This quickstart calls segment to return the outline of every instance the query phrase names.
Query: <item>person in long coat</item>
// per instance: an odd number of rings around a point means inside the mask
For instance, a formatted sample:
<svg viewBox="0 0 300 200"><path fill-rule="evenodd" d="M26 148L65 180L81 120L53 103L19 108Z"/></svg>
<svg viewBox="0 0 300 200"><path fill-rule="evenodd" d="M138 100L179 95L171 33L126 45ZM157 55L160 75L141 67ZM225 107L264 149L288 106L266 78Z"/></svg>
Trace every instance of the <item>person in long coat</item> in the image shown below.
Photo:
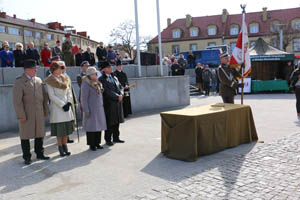
<svg viewBox="0 0 300 200"><path fill-rule="evenodd" d="M58 64L58 62L52 62L50 68L52 74L48 76L45 80L50 101L50 116L51 136L57 136L58 149L61 157L65 156L69 156L71 153L68 151L67 142L68 135L72 134L74 130L74 115L71 108L73 99L71 87L70 89L69 84L69 79L62 74L63 67Z"/></svg>
<svg viewBox="0 0 300 200"><path fill-rule="evenodd" d="M182 74L181 72L181 68L179 64L178 63L177 59L175 59L174 62L171 67L172 75L173 76L178 76Z"/></svg>
<svg viewBox="0 0 300 200"><path fill-rule="evenodd" d="M75 56L76 67L77 66L81 66L81 64L83 61L83 51L80 47L79 51Z"/></svg>
<svg viewBox="0 0 300 200"><path fill-rule="evenodd" d="M54 57L59 56L57 57L62 58L62 54L60 45L60 41L58 40L56 41L56 45L53 49L52 47L52 57Z"/></svg>
<svg viewBox="0 0 300 200"><path fill-rule="evenodd" d="M91 52L90 47L87 47L87 51L83 54L83 61L88 61L91 66L94 66L95 64L95 57L93 52Z"/></svg>
<svg viewBox="0 0 300 200"><path fill-rule="evenodd" d="M40 63L40 56L38 51L36 51L38 50L34 48L34 43L32 42L31 41L28 45L28 47L26 51L26 59L32 59L36 61L37 65L41 64Z"/></svg>
<svg viewBox="0 0 300 200"><path fill-rule="evenodd" d="M66 36L66 39L62 46L62 60L64 60L67 67L68 66L75 66L74 56L72 52L72 43L70 37L70 36L68 33Z"/></svg>
<svg viewBox="0 0 300 200"><path fill-rule="evenodd" d="M199 62L195 68L196 80L196 81L199 92L202 93L203 87L203 80L202 76L203 70L203 65L200 63Z"/></svg>
<svg viewBox="0 0 300 200"><path fill-rule="evenodd" d="M120 83L124 89L123 105L123 109L124 117L127 118L128 116L128 115L132 114L131 103L130 96L130 92L128 80L127 75L124 71L123 73L123 67L121 63L121 61L117 61L117 68L114 73L114 74L118 79Z"/></svg>
<svg viewBox="0 0 300 200"><path fill-rule="evenodd" d="M48 97L44 87L42 84L42 80L38 77L36 77L37 69L35 60L26 60L24 63L24 74L16 78L13 89L13 103L17 118L19 122L19 135L21 139L21 144L23 155L24 160L26 165L31 164L30 141L29 143L30 138L35 140L34 150L37 156L37 159L47 160L50 158L44 155L43 140L44 135L45 137L45 124L44 117L48 117Z"/></svg>
<svg viewBox="0 0 300 200"><path fill-rule="evenodd" d="M107 129L105 132L105 137L106 143L109 147L113 145L112 140L112 135L113 137L113 142L116 143L124 143L124 141L119 138L120 133L119 129L120 123L124 123L124 118L122 102L124 94L123 93L123 89L117 78L113 75L112 71L112 67L110 63L106 61L106 62L103 63L102 68L102 75L99 79L99 80L102 84L104 89L103 98L104 96L104 106L106 118L107 125Z"/></svg>
<svg viewBox="0 0 300 200"><path fill-rule="evenodd" d="M74 125L77 125L78 121L77 123L76 114L76 110L78 106L78 102L76 94L72 84L72 81L70 77L67 73L66 70L66 66L64 61L58 61L59 66L62 68L62 72L64 75L68 80L67 82L69 83L69 88L71 89L72 93L72 100L71 105L72 103L71 107L74 117ZM67 143L73 143L74 141L73 139L72 141L68 135Z"/></svg>
<svg viewBox="0 0 300 200"><path fill-rule="evenodd" d="M51 50L48 45L48 43L46 43L45 42L44 47L41 52L41 58L42 62L45 67L49 67L51 63Z"/></svg>
<svg viewBox="0 0 300 200"><path fill-rule="evenodd" d="M292 90L296 91L295 92L296 100L296 105L297 117L300 122L300 61L298 61L298 65L296 69L291 73L290 78Z"/></svg>
<svg viewBox="0 0 300 200"><path fill-rule="evenodd" d="M17 43L16 46L16 50L13 51L14 56L15 60L15 67L24 67L24 63L26 56L25 51L23 49L23 45L21 43Z"/></svg>
<svg viewBox="0 0 300 200"><path fill-rule="evenodd" d="M97 71L95 67L89 67L86 72L86 76L84 76L82 80L81 95L81 99L83 114L83 130L86 130L87 145L89 145L91 150L94 151L97 149L104 149L101 145L101 131L107 130L106 119L103 104L103 98L102 94L103 90L102 84L98 80L97 75Z"/></svg>

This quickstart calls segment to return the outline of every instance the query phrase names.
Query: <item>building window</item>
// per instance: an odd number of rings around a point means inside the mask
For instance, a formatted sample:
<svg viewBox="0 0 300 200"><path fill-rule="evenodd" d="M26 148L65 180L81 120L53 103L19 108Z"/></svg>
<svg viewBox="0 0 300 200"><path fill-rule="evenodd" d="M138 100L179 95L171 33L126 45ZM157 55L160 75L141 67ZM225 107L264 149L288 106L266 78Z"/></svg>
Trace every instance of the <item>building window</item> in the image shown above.
<svg viewBox="0 0 300 200"><path fill-rule="evenodd" d="M15 35L19 35L20 33L19 34L19 29L18 28L8 27L8 34Z"/></svg>
<svg viewBox="0 0 300 200"><path fill-rule="evenodd" d="M294 51L300 51L300 38L294 38L293 41Z"/></svg>
<svg viewBox="0 0 300 200"><path fill-rule="evenodd" d="M257 23L253 23L251 24L250 25L250 33L258 33L259 31L259 24Z"/></svg>
<svg viewBox="0 0 300 200"><path fill-rule="evenodd" d="M180 38L180 31L178 30L174 31L173 32L173 38L176 38L174 39L179 38Z"/></svg>
<svg viewBox="0 0 300 200"><path fill-rule="evenodd" d="M49 34L49 32L46 36L48 40L52 40L52 34Z"/></svg>
<svg viewBox="0 0 300 200"><path fill-rule="evenodd" d="M62 36L62 41L65 41L66 39L66 37L64 36Z"/></svg>
<svg viewBox="0 0 300 200"><path fill-rule="evenodd" d="M231 25L230 30L230 35L238 35L239 31L239 26L237 25Z"/></svg>
<svg viewBox="0 0 300 200"><path fill-rule="evenodd" d="M198 50L198 45L196 44L190 44L190 50L194 51Z"/></svg>
<svg viewBox="0 0 300 200"><path fill-rule="evenodd" d="M292 21L292 28L295 30L300 30L300 19L296 19Z"/></svg>
<svg viewBox="0 0 300 200"><path fill-rule="evenodd" d="M0 31L1 33L5 33L6 31L5 26L0 26Z"/></svg>
<svg viewBox="0 0 300 200"><path fill-rule="evenodd" d="M41 37L41 32L36 32L35 34L35 38L40 39Z"/></svg>
<svg viewBox="0 0 300 200"><path fill-rule="evenodd" d="M231 52L233 52L233 51L236 46L236 42L232 42L231 44L230 42Z"/></svg>
<svg viewBox="0 0 300 200"><path fill-rule="evenodd" d="M212 47L216 46L216 42L209 42L208 45L208 47Z"/></svg>
<svg viewBox="0 0 300 200"><path fill-rule="evenodd" d="M172 48L172 53L175 54L179 53L180 52L180 48L179 45L173 45Z"/></svg>
<svg viewBox="0 0 300 200"><path fill-rule="evenodd" d="M254 41L250 41L250 47L251 47L255 46L256 42Z"/></svg>
<svg viewBox="0 0 300 200"><path fill-rule="evenodd" d="M210 35L216 35L217 31L217 27L214 25L210 26L208 28L208 35L212 36Z"/></svg>
<svg viewBox="0 0 300 200"><path fill-rule="evenodd" d="M274 20L273 22L272 20L271 27L270 28L272 32L279 32L280 28L278 25L280 24L280 21L276 20Z"/></svg>
<svg viewBox="0 0 300 200"><path fill-rule="evenodd" d="M33 32L29 30L24 30L24 36L29 37L33 37Z"/></svg>
<svg viewBox="0 0 300 200"><path fill-rule="evenodd" d="M190 31L190 36L193 37L197 37L198 36L198 32L199 32L197 28L191 28Z"/></svg>

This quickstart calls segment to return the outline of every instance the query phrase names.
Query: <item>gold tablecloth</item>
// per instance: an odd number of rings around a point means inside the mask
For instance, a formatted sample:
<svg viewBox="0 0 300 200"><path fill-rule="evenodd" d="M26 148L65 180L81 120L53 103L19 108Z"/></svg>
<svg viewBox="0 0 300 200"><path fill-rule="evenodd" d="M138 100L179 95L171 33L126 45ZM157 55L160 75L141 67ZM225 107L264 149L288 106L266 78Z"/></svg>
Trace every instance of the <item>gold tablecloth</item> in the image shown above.
<svg viewBox="0 0 300 200"><path fill-rule="evenodd" d="M252 142L258 140L258 138L252 114L251 107L247 105L229 104L214 104L193 108L164 112L161 113L162 124L161 141L161 151L166 157L187 161L196 161L199 156L215 153L227 148L234 147L240 144Z"/></svg>

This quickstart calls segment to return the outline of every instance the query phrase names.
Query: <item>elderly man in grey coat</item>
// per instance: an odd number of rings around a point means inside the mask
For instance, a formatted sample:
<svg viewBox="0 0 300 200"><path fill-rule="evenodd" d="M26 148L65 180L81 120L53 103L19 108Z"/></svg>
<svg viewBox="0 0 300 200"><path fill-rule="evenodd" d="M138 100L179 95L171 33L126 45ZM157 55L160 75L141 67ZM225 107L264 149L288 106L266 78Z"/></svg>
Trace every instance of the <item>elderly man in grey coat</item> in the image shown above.
<svg viewBox="0 0 300 200"><path fill-rule="evenodd" d="M106 119L103 104L103 98L102 94L103 90L102 85L97 79L97 71L95 67L89 67L86 72L86 76L84 76L82 80L81 91L81 101L83 113L83 128L86 132L87 139L87 143L90 147L90 150L94 151L104 148L100 145L101 141L101 131L107 130L106 123Z"/></svg>

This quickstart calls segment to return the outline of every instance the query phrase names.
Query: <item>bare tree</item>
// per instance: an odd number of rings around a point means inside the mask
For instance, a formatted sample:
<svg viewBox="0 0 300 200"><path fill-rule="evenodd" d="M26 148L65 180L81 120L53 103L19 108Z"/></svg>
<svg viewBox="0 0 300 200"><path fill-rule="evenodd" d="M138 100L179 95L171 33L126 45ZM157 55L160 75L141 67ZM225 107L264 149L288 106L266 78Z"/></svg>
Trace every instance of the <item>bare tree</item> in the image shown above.
<svg viewBox="0 0 300 200"><path fill-rule="evenodd" d="M136 48L135 29L136 29L135 22L131 20L127 20L123 22L119 24L119 26L113 29L110 34L111 42L115 44L115 46L121 46L124 51L132 58L134 59L135 58L135 54L134 52ZM146 50L147 48L147 42L152 38L149 36L141 36L139 40L140 42L140 46L141 50Z"/></svg>
<svg viewBox="0 0 300 200"><path fill-rule="evenodd" d="M299 38L300 36L300 27L292 27L294 26L290 23L286 22L287 23L282 23L286 25L281 25L279 28L278 24L272 24L271 27L271 33L268 35L272 38L270 39L273 40L276 42L276 46L275 47L279 48L280 38L280 29L282 29L283 33L283 50L286 51L288 46L293 43L293 39L295 38Z"/></svg>

